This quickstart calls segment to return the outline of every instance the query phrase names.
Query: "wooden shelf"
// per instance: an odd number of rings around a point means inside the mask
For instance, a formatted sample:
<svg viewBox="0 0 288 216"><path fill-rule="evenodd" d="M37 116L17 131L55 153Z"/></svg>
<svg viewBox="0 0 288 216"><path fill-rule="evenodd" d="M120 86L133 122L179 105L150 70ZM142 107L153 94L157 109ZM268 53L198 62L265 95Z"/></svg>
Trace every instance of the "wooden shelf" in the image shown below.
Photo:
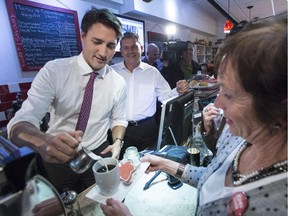
<svg viewBox="0 0 288 216"><path fill-rule="evenodd" d="M194 57L193 57L195 61L196 61L200 64L206 63L213 60L213 53L212 46L208 46L199 44L195 44L194 47Z"/></svg>

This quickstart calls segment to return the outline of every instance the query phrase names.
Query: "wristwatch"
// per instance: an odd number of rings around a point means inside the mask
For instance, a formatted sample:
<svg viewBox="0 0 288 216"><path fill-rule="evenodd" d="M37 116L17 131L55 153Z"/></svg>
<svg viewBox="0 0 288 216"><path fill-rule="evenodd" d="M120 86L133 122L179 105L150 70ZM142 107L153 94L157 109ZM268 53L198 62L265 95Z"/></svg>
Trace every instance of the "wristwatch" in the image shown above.
<svg viewBox="0 0 288 216"><path fill-rule="evenodd" d="M120 148L122 148L124 144L124 141L120 138L116 138L114 142L116 142L116 140L120 140Z"/></svg>

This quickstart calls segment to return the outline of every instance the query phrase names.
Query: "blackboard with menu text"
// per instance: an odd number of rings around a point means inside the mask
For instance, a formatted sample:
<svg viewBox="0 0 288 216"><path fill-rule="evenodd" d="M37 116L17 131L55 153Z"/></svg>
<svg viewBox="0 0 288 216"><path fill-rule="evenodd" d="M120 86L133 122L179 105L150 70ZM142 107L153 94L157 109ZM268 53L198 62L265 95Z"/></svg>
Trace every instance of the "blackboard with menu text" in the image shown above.
<svg viewBox="0 0 288 216"><path fill-rule="evenodd" d="M77 13L76 11L60 8L42 4L24 0L6 0L6 4L12 29L17 51L22 71L38 71L46 62L50 60L78 55L82 50Z"/></svg>

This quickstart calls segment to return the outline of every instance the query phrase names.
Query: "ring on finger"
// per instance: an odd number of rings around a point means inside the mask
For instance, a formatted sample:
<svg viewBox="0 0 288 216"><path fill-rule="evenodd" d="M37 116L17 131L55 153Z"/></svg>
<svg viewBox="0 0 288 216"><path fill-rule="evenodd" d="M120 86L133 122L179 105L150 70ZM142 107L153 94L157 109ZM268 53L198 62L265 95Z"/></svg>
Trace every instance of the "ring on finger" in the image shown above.
<svg viewBox="0 0 288 216"><path fill-rule="evenodd" d="M210 109L206 108L205 107L204 112L208 112L209 110Z"/></svg>

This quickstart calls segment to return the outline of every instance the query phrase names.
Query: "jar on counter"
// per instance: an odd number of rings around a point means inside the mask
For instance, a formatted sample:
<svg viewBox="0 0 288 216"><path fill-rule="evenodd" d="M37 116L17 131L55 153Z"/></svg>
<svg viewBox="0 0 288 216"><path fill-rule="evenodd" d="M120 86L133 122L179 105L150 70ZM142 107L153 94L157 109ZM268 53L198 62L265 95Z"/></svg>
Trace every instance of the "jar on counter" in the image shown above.
<svg viewBox="0 0 288 216"><path fill-rule="evenodd" d="M124 155L124 160L131 161L135 167L138 167L140 164L140 153L139 153L137 148L135 146L131 146L127 148Z"/></svg>

